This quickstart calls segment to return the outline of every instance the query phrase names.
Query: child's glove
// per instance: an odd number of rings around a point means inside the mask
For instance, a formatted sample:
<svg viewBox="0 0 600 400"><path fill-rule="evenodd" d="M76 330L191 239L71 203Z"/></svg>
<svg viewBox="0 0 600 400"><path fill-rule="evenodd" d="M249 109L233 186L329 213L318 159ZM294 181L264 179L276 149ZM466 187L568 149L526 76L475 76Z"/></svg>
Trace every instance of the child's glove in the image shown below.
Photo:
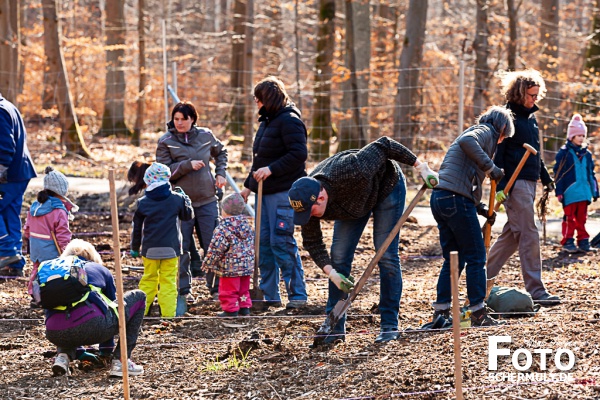
<svg viewBox="0 0 600 400"><path fill-rule="evenodd" d="M560 203L563 203L564 197L563 195L557 195L557 198ZM597 197L596 198L595 196L594 201L596 201Z"/></svg>
<svg viewBox="0 0 600 400"><path fill-rule="evenodd" d="M130 251L130 255L134 258L138 258L140 256L139 251L131 250Z"/></svg>
<svg viewBox="0 0 600 400"><path fill-rule="evenodd" d="M429 168L427 162L421 162L418 166L414 167L420 174L428 188L432 189L434 187L438 185L439 181L439 174Z"/></svg>

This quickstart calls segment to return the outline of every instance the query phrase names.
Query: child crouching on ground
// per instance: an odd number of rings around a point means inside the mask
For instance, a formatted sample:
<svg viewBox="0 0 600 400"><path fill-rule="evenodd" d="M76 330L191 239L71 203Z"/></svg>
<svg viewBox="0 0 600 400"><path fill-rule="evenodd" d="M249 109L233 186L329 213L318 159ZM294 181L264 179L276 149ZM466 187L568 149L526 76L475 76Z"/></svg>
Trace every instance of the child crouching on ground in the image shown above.
<svg viewBox="0 0 600 400"><path fill-rule="evenodd" d="M245 205L243 197L236 193L226 196L222 201L222 217L214 231L203 265L204 269L213 271L220 277L219 292L219 299L223 312L217 315L221 317L249 316L252 303L250 296L250 283L254 268L254 233L245 216L242 215Z"/></svg>
<svg viewBox="0 0 600 400"><path fill-rule="evenodd" d="M588 233L585 228L587 217L587 209L592 200L596 201L599 197L598 186L594 171L594 163L591 152L587 148L585 141L587 134L587 127L579 114L574 114L568 126L567 133L567 142L559 151L556 156L556 162L554 168L557 198L562 203L564 212L562 227L563 238L561 242L565 251L572 253L580 251L586 252L591 251ZM577 230L577 246L575 245L574 236Z"/></svg>
<svg viewBox="0 0 600 400"><path fill-rule="evenodd" d="M178 260L182 250L182 241L179 221L186 221L192 219L194 214L190 199L178 187L172 192L169 180L172 175L168 166L158 163L153 163L146 171L143 178L146 185L145 196L139 199L133 219L133 224L130 255L138 258L141 245L144 273L138 286L146 295L146 304L145 315L147 315L154 299L157 294L162 318L168 319L175 318L177 303Z"/></svg>
<svg viewBox="0 0 600 400"><path fill-rule="evenodd" d="M61 254L71 240L72 236L68 222L73 219L71 212L77 212L79 208L66 197L68 190L69 184L64 174L49 166L45 170L45 176L43 180L43 190L38 193L37 198L29 210L22 234L28 241L28 252L33 266L28 285L28 292L31 296L33 292L33 281L35 280L40 262L56 258ZM36 302L32 301L31 306L36 307Z"/></svg>

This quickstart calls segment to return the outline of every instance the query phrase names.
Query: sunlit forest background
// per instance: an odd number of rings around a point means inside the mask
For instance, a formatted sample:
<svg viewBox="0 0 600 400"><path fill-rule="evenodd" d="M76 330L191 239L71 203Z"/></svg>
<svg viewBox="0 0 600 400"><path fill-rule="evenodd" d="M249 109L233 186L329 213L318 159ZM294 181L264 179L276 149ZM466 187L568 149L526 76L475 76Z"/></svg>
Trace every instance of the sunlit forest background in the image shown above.
<svg viewBox="0 0 600 400"><path fill-rule="evenodd" d="M503 103L496 74L500 70L535 68L542 72L548 87L547 97L539 103L538 119L545 144L545 158L552 161L557 148L564 143L566 126L573 112L580 112L589 126L592 148L598 128L598 85L600 0L413 0L407 1L389 0L295 0L0 0L0 92L18 105L31 131L42 127L56 131L49 139L58 141L66 151L88 157L87 145L97 137L110 137L154 150L157 133L163 131L175 99L190 100L199 108L199 125L210 127L221 139L242 145L241 158L248 160L257 117L251 87L265 76L274 75L284 80L290 97L301 110L308 129L311 159L316 161L342 149L359 147L382 135L393 136L416 151L440 159L448 145L486 106Z"/></svg>

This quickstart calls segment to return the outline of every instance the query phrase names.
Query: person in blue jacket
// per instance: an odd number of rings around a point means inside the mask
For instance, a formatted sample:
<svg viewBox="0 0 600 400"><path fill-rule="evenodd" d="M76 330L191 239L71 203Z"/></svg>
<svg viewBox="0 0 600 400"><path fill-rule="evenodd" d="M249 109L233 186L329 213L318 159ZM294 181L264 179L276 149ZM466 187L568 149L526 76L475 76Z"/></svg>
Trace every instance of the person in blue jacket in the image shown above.
<svg viewBox="0 0 600 400"><path fill-rule="evenodd" d="M563 238L561 242L565 251L572 253L579 251L587 252L591 250L589 238L590 236L585 228L588 206L592 200L596 201L599 196L598 186L594 171L594 163L591 152L587 148L585 141L587 134L587 127L580 114L574 114L567 128L567 142L559 151L556 156L556 162L554 168L554 172L556 184L556 193L558 200L562 203L564 212L562 227ZM575 231L577 231L577 247L574 240Z"/></svg>
<svg viewBox="0 0 600 400"><path fill-rule="evenodd" d="M15 105L6 99L0 94L0 231L0 276L23 276L23 268L25 261L22 255L22 230L20 215L24 194L30 179L37 176L34 167L26 142L26 131L22 117Z"/></svg>

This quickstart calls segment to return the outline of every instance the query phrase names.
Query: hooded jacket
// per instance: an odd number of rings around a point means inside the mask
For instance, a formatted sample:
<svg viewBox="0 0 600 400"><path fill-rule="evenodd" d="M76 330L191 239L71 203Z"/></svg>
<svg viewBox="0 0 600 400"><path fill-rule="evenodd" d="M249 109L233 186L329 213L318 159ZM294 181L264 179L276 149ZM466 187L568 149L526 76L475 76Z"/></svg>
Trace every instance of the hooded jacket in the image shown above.
<svg viewBox="0 0 600 400"><path fill-rule="evenodd" d="M40 262L52 259L57 258L65 247L71 241L72 233L69 228L69 213L74 206L68 201L63 202L58 198L50 196L45 203L34 202L29 210L24 228L24 236L30 240L29 247L30 258L32 262ZM58 249L52 236L53 232L60 250Z"/></svg>
<svg viewBox="0 0 600 400"><path fill-rule="evenodd" d="M243 215L237 215L223 218L215 229L202 268L212 270L219 276L228 277L233 277L248 276L252 275L254 268L254 232L247 220Z"/></svg>
<svg viewBox="0 0 600 400"><path fill-rule="evenodd" d="M193 126L189 132L180 133L173 127L159 139L156 154L156 161L170 167L172 175L170 180L173 184L182 188L192 201L192 206L197 207L211 203L217 200L214 177L209 166L209 162L211 158L211 148L216 145L221 151L214 157L215 169L215 174L226 178L227 158L227 151L208 128ZM206 166L198 170L193 170L191 160L202 160Z"/></svg>
<svg viewBox="0 0 600 400"><path fill-rule="evenodd" d="M568 140L565 145L561 147L556 156L556 162L554 168L554 173L556 184L556 196L564 196L562 205L567 205L575 202L584 201L591 202L592 198L597 199L599 196L598 184L594 172L594 164L591 153L586 146L577 146Z"/></svg>
<svg viewBox="0 0 600 400"><path fill-rule="evenodd" d="M495 130L492 125L484 123L472 126L460 135L451 145L439 169L439 184L434 188L450 191L472 200L476 206L481 202L482 192L482 184L488 171L492 169L494 164L491 158L496 150L500 133Z"/></svg>
<svg viewBox="0 0 600 400"><path fill-rule="evenodd" d="M26 132L22 118L17 108L0 94L0 132L3 132L0 136L0 164L8 168L7 182L16 182L27 181L37 176L26 142Z"/></svg>
<svg viewBox="0 0 600 400"><path fill-rule="evenodd" d="M271 115L266 113L264 106L259 110L259 120L260 124L253 143L253 161L250 173L244 183L245 187L256 193L259 185L252 175L254 171L268 166L272 174L263 182L263 194L271 194L288 191L296 180L307 175L305 162L308 156L307 141L307 130L301 118L301 113L293 104L289 104Z"/></svg>
<svg viewBox="0 0 600 400"><path fill-rule="evenodd" d="M182 251L182 241L179 221L188 221L194 217L194 211L187 195L172 191L168 183L146 192L144 196L137 201L137 208L134 214L131 243L131 249L138 252L142 246L141 256L151 259L166 259L178 257Z"/></svg>

